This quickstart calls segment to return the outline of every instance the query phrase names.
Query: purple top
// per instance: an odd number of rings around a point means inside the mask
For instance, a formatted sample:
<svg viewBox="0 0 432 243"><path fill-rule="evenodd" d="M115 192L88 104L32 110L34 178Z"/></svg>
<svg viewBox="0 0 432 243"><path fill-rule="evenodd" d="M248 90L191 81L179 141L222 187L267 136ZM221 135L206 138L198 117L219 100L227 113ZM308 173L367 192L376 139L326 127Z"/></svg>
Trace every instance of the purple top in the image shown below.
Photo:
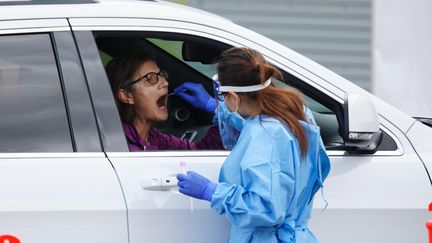
<svg viewBox="0 0 432 243"><path fill-rule="evenodd" d="M195 142L191 142L186 139L181 139L173 135L168 135L161 132L154 128L151 128L149 132L148 142L141 138L135 128L132 125L124 123L123 127L126 137L130 151L140 151L169 150L196 150L200 149L205 150L219 150L223 149L219 133L217 126L212 126L208 131L206 135L199 140Z"/></svg>

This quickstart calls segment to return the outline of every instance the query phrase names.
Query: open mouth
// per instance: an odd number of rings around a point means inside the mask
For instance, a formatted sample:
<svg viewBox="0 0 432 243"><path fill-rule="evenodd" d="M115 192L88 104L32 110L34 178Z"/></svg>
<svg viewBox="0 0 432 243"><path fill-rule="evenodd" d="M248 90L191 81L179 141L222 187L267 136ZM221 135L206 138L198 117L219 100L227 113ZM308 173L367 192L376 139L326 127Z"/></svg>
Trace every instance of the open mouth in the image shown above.
<svg viewBox="0 0 432 243"><path fill-rule="evenodd" d="M159 97L156 103L159 109L160 108L166 108L167 106L167 95L166 94Z"/></svg>

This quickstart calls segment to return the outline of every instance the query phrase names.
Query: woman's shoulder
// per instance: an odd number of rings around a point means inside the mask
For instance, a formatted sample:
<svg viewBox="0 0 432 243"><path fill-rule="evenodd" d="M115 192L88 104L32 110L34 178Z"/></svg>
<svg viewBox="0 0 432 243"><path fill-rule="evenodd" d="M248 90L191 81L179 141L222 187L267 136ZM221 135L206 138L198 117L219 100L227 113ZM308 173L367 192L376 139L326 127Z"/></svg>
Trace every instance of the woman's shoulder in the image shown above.
<svg viewBox="0 0 432 243"><path fill-rule="evenodd" d="M233 151L237 155L242 157L240 164L243 168L247 168L264 163L267 163L272 160L275 155L275 151L283 149L283 150L293 142L291 134L286 130L280 121L271 117L267 117L261 116L262 117L257 117L246 119L245 125L242 131L238 142Z"/></svg>

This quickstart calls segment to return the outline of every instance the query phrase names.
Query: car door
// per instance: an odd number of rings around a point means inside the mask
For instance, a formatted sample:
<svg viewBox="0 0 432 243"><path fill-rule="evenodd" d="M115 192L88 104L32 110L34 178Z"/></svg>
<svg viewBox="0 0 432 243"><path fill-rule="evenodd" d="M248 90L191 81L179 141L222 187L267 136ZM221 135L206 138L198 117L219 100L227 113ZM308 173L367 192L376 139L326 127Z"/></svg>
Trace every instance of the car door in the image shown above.
<svg viewBox="0 0 432 243"><path fill-rule="evenodd" d="M224 30L204 24L136 18L96 19L77 18L70 21L79 45L91 47L82 52L94 65L91 71L97 79L99 91L102 85L109 92L101 58L94 39L101 32L119 31L123 33L130 32L145 36L156 33L166 33L174 39L183 36L202 38L219 47L221 43L231 46L247 46L262 52L269 61L280 69L291 85L303 92L322 130L322 135L330 156L332 167L323 192L323 200L318 193L315 201L311 227L321 242L375 242L393 242L426 241L426 232L423 227L428 215L424 209L427 202L431 189L426 172L403 132L406 124L400 113L377 100L381 131L385 134L377 152L373 154L354 154L344 147L344 137L340 133L344 128L344 95L349 92L367 93L341 77L298 54L266 38L232 24L226 23ZM184 165L216 181L219 168L228 153L224 151L165 151L130 153L127 149L119 118L111 116L118 113L111 98L101 107L95 107L102 127L107 127L103 140L108 157L118 173L127 200L130 239L132 243L149 240L156 242L174 241L181 242L220 242L226 240L228 223L224 217L216 215L209 207L208 203L191 199L178 194L171 185L174 174L184 171ZM211 76L209 72L191 65L202 76ZM329 204L323 213L326 200ZM114 141L119 146L110 146Z"/></svg>
<svg viewBox="0 0 432 243"><path fill-rule="evenodd" d="M223 242L227 240L229 225L226 219L218 215L210 209L208 203L190 198L177 193L175 175L189 169L195 170L204 174L213 180L217 180L220 167L227 154L227 151L168 151L146 152L129 152L108 81L106 77L94 37L94 32L75 30L74 32L88 77L92 96L100 125L103 130L102 139L109 159L113 165L121 181L127 203L130 242ZM74 22L71 19L72 27Z"/></svg>
<svg viewBox="0 0 432 243"><path fill-rule="evenodd" d="M23 242L128 242L125 202L119 182L111 165L102 151L86 83L78 55L67 20L63 19L44 19L42 20L28 20L0 21L0 108L2 116L0 120L0 218L0 235L10 235L1 239L8 242L15 238Z"/></svg>

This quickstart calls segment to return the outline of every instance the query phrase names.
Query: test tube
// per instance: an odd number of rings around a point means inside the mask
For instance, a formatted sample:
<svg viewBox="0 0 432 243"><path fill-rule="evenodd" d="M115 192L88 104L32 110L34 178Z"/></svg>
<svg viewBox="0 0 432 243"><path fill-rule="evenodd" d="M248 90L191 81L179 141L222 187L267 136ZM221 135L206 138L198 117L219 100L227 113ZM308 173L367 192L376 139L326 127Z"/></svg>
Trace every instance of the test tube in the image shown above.
<svg viewBox="0 0 432 243"><path fill-rule="evenodd" d="M188 169L187 166L186 162L182 161L181 163L180 161L180 166L182 170L182 173L187 174ZM190 197L190 208L192 213L194 210L194 206L193 199L194 198Z"/></svg>

